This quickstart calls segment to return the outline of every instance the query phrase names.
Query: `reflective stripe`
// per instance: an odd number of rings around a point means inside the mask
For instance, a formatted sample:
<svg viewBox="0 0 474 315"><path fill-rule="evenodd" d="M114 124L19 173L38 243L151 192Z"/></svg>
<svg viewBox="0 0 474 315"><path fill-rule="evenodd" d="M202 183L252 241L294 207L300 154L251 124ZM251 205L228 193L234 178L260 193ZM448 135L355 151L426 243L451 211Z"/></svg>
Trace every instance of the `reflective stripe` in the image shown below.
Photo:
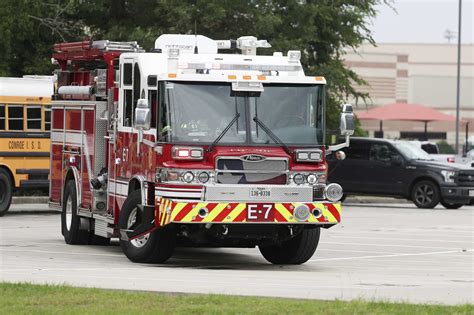
<svg viewBox="0 0 474 315"><path fill-rule="evenodd" d="M177 223L242 223L247 221L246 203L208 202L188 202L174 201L164 198L159 199L160 204L158 221L162 226L172 222ZM266 221L256 223L280 223L317 224L334 224L339 223L342 209L340 204L322 203L273 203L274 216ZM311 213L309 218L304 222L300 222L293 216L293 212L296 207L302 204L306 204L309 208ZM198 215L200 209L205 208L209 209L209 214L203 218ZM315 208L321 210L321 216L315 217L312 213ZM168 208L171 209L171 213L166 212Z"/></svg>

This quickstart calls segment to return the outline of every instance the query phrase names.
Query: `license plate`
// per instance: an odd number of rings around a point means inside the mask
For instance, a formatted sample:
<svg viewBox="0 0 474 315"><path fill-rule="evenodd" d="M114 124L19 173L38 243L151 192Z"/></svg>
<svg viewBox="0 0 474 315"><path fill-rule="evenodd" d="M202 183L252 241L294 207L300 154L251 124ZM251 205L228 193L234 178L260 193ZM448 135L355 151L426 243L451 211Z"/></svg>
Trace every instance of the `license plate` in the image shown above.
<svg viewBox="0 0 474 315"><path fill-rule="evenodd" d="M260 222L273 221L274 219L273 204L247 204L247 221Z"/></svg>
<svg viewBox="0 0 474 315"><path fill-rule="evenodd" d="M474 190L469 190L469 195L470 197L474 197Z"/></svg>
<svg viewBox="0 0 474 315"><path fill-rule="evenodd" d="M249 193L251 198L262 199L266 199L271 197L271 190L270 188L262 187L253 187L251 188Z"/></svg>

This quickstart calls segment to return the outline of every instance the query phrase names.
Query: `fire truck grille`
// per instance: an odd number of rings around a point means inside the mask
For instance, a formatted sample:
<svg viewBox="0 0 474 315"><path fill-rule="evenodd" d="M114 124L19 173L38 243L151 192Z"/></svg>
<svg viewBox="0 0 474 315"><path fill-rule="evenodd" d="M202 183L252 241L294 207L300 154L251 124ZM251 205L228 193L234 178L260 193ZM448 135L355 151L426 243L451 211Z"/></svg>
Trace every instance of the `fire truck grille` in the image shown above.
<svg viewBox="0 0 474 315"><path fill-rule="evenodd" d="M270 184L283 185L287 184L288 167L288 163L287 159L277 158L268 158L258 161L247 161L239 157L219 157L216 162L216 182L222 184Z"/></svg>
<svg viewBox="0 0 474 315"><path fill-rule="evenodd" d="M457 182L459 185L466 186L474 186L474 171L468 170L464 171L460 171L457 177Z"/></svg>

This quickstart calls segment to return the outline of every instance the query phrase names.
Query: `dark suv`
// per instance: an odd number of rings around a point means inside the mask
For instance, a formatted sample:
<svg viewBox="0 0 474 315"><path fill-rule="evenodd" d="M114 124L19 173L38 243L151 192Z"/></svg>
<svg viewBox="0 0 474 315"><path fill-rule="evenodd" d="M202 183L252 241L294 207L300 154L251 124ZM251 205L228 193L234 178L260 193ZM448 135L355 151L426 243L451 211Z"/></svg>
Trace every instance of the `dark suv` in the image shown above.
<svg viewBox="0 0 474 315"><path fill-rule="evenodd" d="M347 158L341 161L331 156L328 157L329 167L329 181L341 184L346 194L364 194L386 196L402 197L413 201L418 208L433 208L439 203L449 209L456 209L467 204L474 204L474 168L465 165L437 162L424 151L418 147L406 141L393 141L384 139L366 138L351 138L350 147L343 149Z"/></svg>

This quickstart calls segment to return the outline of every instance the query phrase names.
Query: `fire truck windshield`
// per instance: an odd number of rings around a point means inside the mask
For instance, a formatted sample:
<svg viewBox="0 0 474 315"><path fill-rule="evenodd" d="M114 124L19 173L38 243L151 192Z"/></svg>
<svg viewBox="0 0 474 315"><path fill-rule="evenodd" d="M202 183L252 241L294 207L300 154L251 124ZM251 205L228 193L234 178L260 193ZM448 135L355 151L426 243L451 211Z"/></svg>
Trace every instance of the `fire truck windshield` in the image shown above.
<svg viewBox="0 0 474 315"><path fill-rule="evenodd" d="M199 82L174 82L161 82L159 89L161 97L159 116L160 122L158 140L176 143L195 143L210 144L219 136L234 117L239 116L235 122L220 140L219 144L242 144L277 145L265 131L254 120L255 116L283 142L288 145L319 145L323 143L323 121L324 117L323 106L323 87L319 85L287 84L265 84L263 92L233 92L230 83L221 82L217 83Z"/></svg>

